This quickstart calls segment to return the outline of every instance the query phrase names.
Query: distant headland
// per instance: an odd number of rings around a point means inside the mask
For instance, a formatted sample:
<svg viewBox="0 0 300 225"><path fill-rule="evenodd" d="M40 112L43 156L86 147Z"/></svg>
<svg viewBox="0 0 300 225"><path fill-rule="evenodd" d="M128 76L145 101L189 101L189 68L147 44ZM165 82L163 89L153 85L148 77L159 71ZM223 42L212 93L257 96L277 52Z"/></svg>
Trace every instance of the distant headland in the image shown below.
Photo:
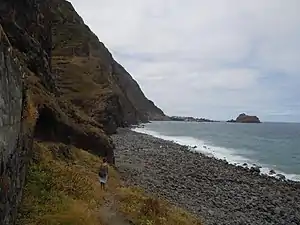
<svg viewBox="0 0 300 225"><path fill-rule="evenodd" d="M220 121L203 118L200 118L188 116L168 116L169 120L174 121L192 122L222 122ZM261 123L260 119L256 116L246 115L248 114L242 113L235 119L232 119L225 122L232 123Z"/></svg>
<svg viewBox="0 0 300 225"><path fill-rule="evenodd" d="M199 118L190 117L178 116L170 116L169 119L173 121L178 121L193 122L218 122L220 121L209 120L211 119Z"/></svg>

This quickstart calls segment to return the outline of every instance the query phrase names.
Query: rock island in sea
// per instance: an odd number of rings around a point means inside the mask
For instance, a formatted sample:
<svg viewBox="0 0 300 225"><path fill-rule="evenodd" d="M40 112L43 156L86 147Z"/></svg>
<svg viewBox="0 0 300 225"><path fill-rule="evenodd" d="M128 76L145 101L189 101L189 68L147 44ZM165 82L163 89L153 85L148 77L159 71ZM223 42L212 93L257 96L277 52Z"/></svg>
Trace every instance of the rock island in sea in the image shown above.
<svg viewBox="0 0 300 225"><path fill-rule="evenodd" d="M256 116L251 116L244 113L240 114L235 120L230 120L226 122L239 123L261 123L260 119Z"/></svg>

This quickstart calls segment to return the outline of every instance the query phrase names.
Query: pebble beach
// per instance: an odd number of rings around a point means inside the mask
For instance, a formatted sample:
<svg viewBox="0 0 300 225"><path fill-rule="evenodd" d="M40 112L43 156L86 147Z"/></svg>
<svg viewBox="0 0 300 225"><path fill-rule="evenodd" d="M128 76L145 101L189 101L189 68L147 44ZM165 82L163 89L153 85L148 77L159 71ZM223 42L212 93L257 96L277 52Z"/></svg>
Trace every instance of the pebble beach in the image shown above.
<svg viewBox="0 0 300 225"><path fill-rule="evenodd" d="M173 142L164 140L145 134L138 133L126 128L121 128L112 137L116 147L115 152L116 166L122 175L125 181L132 185L136 185L141 187L151 194L153 194L189 211L197 216L203 221L204 225L276 225L300 225L300 183L287 180L279 180L275 178L260 174L256 169L246 168L232 165L223 160L216 159L203 154L191 151L188 146L183 146Z"/></svg>

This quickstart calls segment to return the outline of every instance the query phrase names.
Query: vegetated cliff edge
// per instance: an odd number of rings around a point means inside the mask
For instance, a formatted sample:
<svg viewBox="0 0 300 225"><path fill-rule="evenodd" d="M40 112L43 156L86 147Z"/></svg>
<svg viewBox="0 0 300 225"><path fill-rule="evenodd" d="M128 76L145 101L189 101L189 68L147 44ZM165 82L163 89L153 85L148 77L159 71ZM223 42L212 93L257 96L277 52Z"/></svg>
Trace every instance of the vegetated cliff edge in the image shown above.
<svg viewBox="0 0 300 225"><path fill-rule="evenodd" d="M151 120L166 119L164 113L145 97L138 85L124 68L115 61L110 53L85 24L69 2L62 0L0 0L0 24L1 30L0 41L0 107L1 111L0 118L0 141L1 187L0 191L1 201L0 221L4 224L13 224L16 216L16 208L20 200L26 171L27 156L30 151L32 139L70 144L103 156L107 156L110 161L114 161L113 152L114 145L108 134L114 133L117 127Z"/></svg>

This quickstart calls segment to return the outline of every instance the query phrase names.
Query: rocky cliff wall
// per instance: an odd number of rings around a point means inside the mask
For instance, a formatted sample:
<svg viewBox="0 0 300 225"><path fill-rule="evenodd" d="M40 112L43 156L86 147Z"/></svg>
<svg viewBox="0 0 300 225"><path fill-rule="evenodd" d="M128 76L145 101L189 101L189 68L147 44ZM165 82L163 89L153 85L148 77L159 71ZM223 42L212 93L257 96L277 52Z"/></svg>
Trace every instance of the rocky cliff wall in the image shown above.
<svg viewBox="0 0 300 225"><path fill-rule="evenodd" d="M14 223L16 215L17 206L20 201L22 193L22 188L24 183L26 163L26 158L27 150L23 144L23 133L21 123L21 118L23 102L22 72L16 58L12 55L12 49L1 26L0 27L0 223L4 225L10 225Z"/></svg>

